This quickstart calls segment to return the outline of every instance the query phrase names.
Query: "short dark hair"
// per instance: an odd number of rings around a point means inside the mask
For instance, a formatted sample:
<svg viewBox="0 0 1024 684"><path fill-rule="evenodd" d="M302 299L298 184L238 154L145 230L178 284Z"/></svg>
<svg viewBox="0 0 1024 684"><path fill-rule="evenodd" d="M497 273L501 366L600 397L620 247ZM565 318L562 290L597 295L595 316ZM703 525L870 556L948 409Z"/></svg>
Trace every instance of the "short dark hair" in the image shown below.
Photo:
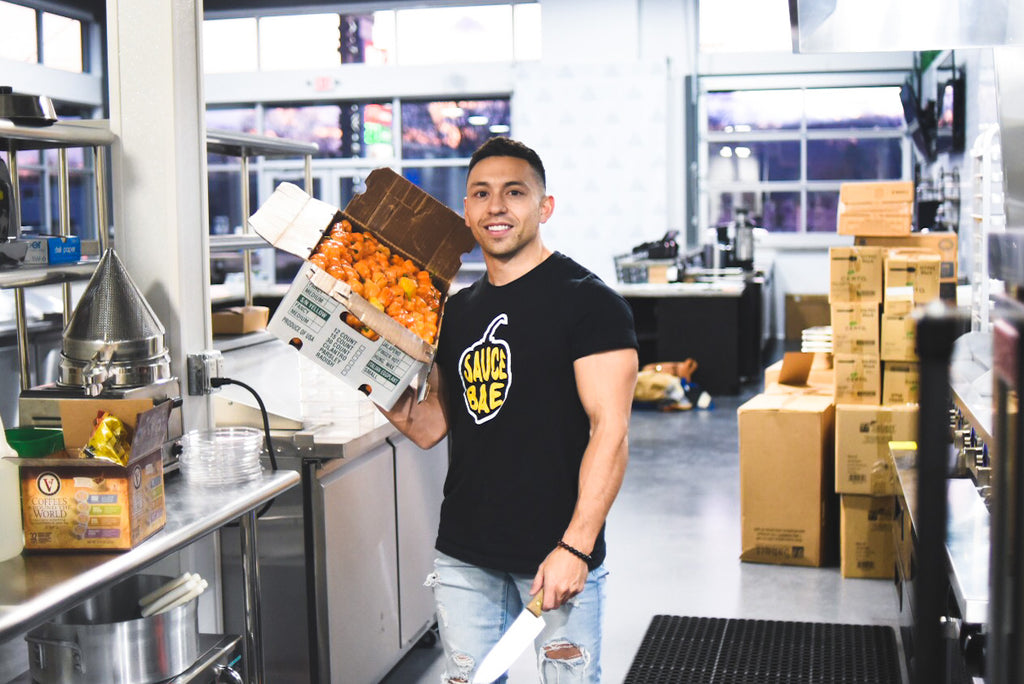
<svg viewBox="0 0 1024 684"><path fill-rule="evenodd" d="M541 182L542 188L546 188L546 176L543 164L539 156L533 149L518 141L502 136L490 138L477 149L472 156L468 168L469 173L478 162L489 157L512 157L526 160Z"/></svg>

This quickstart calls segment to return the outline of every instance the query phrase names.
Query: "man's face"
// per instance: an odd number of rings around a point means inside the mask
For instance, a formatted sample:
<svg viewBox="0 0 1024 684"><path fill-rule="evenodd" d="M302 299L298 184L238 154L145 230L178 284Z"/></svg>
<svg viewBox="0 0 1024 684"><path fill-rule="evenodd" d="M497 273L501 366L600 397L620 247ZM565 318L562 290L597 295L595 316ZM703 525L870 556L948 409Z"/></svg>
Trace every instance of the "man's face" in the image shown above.
<svg viewBox="0 0 1024 684"><path fill-rule="evenodd" d="M539 179L527 161L513 157L489 157L478 162L467 178L467 195L464 202L466 224L472 231L483 252L491 257L508 260L539 239L539 225L547 221L553 209L553 199L545 194Z"/></svg>

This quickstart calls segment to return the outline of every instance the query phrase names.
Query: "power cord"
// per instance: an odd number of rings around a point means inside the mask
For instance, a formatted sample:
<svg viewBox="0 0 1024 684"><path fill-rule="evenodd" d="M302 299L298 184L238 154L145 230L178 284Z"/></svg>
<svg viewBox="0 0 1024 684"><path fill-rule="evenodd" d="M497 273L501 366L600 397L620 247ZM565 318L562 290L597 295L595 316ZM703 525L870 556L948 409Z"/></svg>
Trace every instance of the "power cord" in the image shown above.
<svg viewBox="0 0 1024 684"><path fill-rule="evenodd" d="M276 472L278 468L276 453L270 431L269 416L264 403L262 399L255 389L243 382L225 377L211 377L210 382L210 387L217 388L230 384L239 386L252 394L258 404L262 419L265 439L272 471ZM269 510L275 499L270 499L256 514L257 520ZM238 523L230 523L226 526L236 527Z"/></svg>

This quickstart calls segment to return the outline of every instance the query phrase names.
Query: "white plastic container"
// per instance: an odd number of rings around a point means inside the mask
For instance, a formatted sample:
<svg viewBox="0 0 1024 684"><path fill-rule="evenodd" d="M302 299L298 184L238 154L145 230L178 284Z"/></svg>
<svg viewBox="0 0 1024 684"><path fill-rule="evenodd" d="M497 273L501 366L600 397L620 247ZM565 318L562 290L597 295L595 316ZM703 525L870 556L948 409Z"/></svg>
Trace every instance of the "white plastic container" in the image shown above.
<svg viewBox="0 0 1024 684"><path fill-rule="evenodd" d="M22 523L19 471L17 464L5 459L9 457L17 457L17 453L7 442L2 421L0 417L0 562L18 555L23 551L24 539Z"/></svg>

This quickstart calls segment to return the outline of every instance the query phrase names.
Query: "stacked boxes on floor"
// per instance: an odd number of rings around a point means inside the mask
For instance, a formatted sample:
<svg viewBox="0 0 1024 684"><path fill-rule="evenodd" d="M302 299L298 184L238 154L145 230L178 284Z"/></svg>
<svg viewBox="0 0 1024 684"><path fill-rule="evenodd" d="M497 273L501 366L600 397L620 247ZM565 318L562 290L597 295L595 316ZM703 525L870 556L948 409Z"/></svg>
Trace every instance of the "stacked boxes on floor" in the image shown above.
<svg viewBox="0 0 1024 684"><path fill-rule="evenodd" d="M913 310L939 297L945 256L910 231L914 197L912 182L843 184L840 194L840 233L854 235L854 246L830 249L831 269L830 295L836 375L835 491L840 495L840 566L843 577L893 578L895 551L891 540L894 512L895 476L888 453L890 441L914 441L917 433L917 364Z"/></svg>

